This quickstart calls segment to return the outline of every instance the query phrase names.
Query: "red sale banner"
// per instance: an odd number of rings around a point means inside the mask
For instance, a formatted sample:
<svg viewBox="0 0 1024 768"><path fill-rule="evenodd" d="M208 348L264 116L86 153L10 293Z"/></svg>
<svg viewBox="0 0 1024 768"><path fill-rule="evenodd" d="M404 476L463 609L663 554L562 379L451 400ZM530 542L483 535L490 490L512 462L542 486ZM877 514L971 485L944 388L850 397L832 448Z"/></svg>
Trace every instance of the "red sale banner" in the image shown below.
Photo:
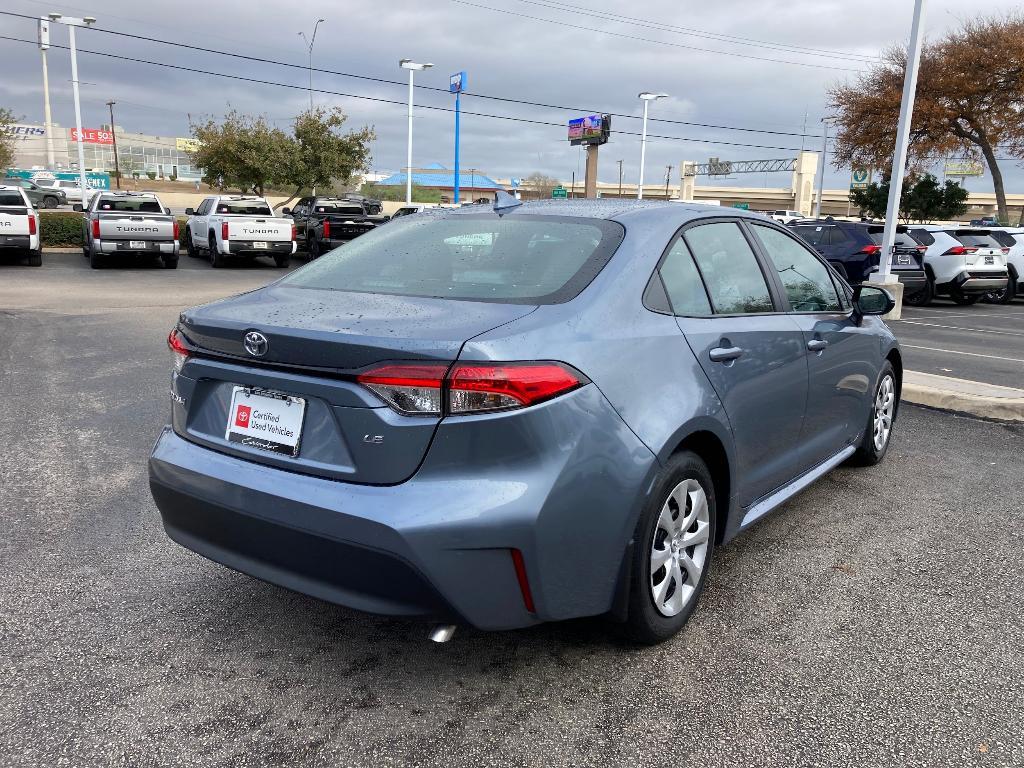
<svg viewBox="0 0 1024 768"><path fill-rule="evenodd" d="M85 143L109 145L113 144L113 136L110 131L101 129L82 129L82 141ZM75 142L79 141L79 133L77 129L73 128L69 131L71 141Z"/></svg>

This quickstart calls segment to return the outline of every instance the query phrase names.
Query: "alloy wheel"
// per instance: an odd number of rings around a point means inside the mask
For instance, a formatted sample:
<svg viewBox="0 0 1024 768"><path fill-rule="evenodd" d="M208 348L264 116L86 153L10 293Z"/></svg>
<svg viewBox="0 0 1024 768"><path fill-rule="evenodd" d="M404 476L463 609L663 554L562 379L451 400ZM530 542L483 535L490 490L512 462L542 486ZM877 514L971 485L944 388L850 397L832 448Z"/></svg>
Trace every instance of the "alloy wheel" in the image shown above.
<svg viewBox="0 0 1024 768"><path fill-rule="evenodd" d="M688 479L681 482L672 490L664 504L655 527L650 558L650 583L651 595L658 612L665 616L676 616L695 595L708 556L710 527L709 507L706 493L696 479Z"/></svg>
<svg viewBox="0 0 1024 768"><path fill-rule="evenodd" d="M892 376L886 375L880 383L876 395L873 411L873 442L876 451L880 452L884 450L890 436L895 406L895 388Z"/></svg>

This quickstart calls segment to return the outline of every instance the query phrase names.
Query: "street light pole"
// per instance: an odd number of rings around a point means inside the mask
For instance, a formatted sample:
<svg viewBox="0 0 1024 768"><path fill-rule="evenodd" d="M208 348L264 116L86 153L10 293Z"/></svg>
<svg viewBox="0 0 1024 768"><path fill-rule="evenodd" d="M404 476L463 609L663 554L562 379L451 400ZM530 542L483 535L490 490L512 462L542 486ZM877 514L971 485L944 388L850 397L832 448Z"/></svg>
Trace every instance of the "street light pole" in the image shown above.
<svg viewBox="0 0 1024 768"><path fill-rule="evenodd" d="M909 139L923 39L922 32L922 22L924 10L924 0L915 0L914 13L908 49L907 62L896 141L890 180L890 186L878 272L871 276L874 282L886 283L890 281L892 251L894 247L901 195L904 178Z"/></svg>
<svg viewBox="0 0 1024 768"><path fill-rule="evenodd" d="M406 205L412 205L412 158L413 124L414 80L414 72L426 70L434 65L430 63L416 63L409 59L402 59L399 63L401 68L408 70L409 74L408 97L408 130L406 175L407 179L406 186Z"/></svg>
<svg viewBox="0 0 1024 768"><path fill-rule="evenodd" d="M52 123L48 80L47 51L49 47L49 19L40 18L38 24L38 39L42 60L42 72L44 95L44 123L47 158L47 168L52 171L55 166L55 160L52 130Z"/></svg>
<svg viewBox="0 0 1024 768"><path fill-rule="evenodd" d="M619 159L617 162L619 166L619 181L618 198L622 198L623 176L623 160Z"/></svg>
<svg viewBox="0 0 1024 768"><path fill-rule="evenodd" d="M643 114L641 144L641 150L637 199L643 199L643 187L646 141L648 113L648 105L652 101L667 97L667 94L662 93L643 92L637 95L643 102Z"/></svg>
<svg viewBox="0 0 1024 768"><path fill-rule="evenodd" d="M303 38L308 50L308 65L309 87L309 92L310 110L313 109L312 65L312 53L319 24L326 20L320 17L315 23L311 38L307 39L305 33L300 31L298 34Z"/></svg>
<svg viewBox="0 0 1024 768"><path fill-rule="evenodd" d="M111 100L106 103L110 111L110 125L113 148L115 169L115 175L117 188L121 189L120 178L119 163L117 150L115 124L114 121L113 106L117 103Z"/></svg>
<svg viewBox="0 0 1024 768"><path fill-rule="evenodd" d="M823 135L822 154L818 173L817 188L818 188L815 209L815 218L821 218L821 213L823 192L824 174L827 154L828 128L827 118L822 118L823 130Z"/></svg>
<svg viewBox="0 0 1024 768"><path fill-rule="evenodd" d="M66 17L59 13L52 12L47 15L51 21L68 26L71 63L73 92L76 122L78 151L79 179L84 203L87 186L84 156L84 139L82 127L75 32L77 26L87 27L97 22L95 17L87 16L82 18Z"/></svg>

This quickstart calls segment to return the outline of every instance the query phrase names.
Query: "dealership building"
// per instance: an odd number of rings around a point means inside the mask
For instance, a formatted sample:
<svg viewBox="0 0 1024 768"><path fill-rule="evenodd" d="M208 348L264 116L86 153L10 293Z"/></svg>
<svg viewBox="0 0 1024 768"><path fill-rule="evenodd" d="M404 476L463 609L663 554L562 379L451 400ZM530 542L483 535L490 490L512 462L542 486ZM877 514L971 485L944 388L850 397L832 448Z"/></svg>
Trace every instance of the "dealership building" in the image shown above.
<svg viewBox="0 0 1024 768"><path fill-rule="evenodd" d="M125 132L121 127L116 127L116 135L111 132L109 124L96 128L82 128L82 143L86 171L115 171L114 144L116 138L118 162L124 176L136 174L144 178L151 172L157 178L176 178L184 180L199 180L202 176L202 169L193 167L188 150L195 148L195 140L185 137L165 137ZM46 129L43 125L19 124L11 127L15 151L14 166L27 169L49 169ZM76 128L65 128L53 123L51 127L54 162L54 170L78 170L78 133Z"/></svg>

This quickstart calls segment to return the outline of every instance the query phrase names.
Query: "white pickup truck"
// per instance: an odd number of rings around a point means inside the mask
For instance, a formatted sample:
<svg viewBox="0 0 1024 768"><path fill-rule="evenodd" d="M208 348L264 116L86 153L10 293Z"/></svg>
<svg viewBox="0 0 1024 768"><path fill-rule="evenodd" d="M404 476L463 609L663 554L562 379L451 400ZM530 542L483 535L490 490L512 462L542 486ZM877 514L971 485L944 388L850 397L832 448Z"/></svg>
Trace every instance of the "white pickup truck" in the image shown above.
<svg viewBox="0 0 1024 768"><path fill-rule="evenodd" d="M8 186L0 185L0 253L16 252L27 255L28 266L41 266L41 249L39 216L25 193L20 186Z"/></svg>
<svg viewBox="0 0 1024 768"><path fill-rule="evenodd" d="M213 267L224 267L226 256L237 255L252 257L257 256L272 256L277 266L283 268L289 266L291 255L296 251L296 231L292 219L275 216L270 205L265 198L252 196L222 196L206 197L197 209L186 208L187 218L185 244L189 256L196 257L203 253L207 254Z"/></svg>
<svg viewBox="0 0 1024 768"><path fill-rule="evenodd" d="M83 255L89 258L91 267L97 269L104 267L111 258L146 258L159 257L165 269L177 268L179 253L179 229L177 219L154 193L102 191L93 195L83 217ZM76 204L74 208L81 211L82 205Z"/></svg>

